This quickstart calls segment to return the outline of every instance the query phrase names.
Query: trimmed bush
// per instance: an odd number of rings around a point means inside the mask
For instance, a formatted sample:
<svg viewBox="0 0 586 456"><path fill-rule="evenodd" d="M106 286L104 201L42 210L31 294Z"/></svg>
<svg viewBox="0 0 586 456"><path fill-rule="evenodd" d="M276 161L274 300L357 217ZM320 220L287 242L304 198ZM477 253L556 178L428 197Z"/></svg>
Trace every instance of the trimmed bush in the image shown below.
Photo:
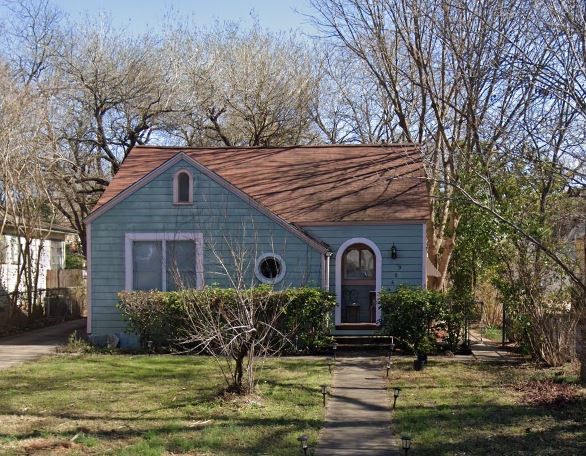
<svg viewBox="0 0 586 456"><path fill-rule="evenodd" d="M278 292L268 286L261 286L241 291L225 288L207 287L201 290L185 290L173 292L143 291L123 292L119 294L118 308L129 325L129 329L140 336L142 344L146 346L150 340L155 348L172 346L185 331L190 306L235 306L238 299L250 299L268 302L270 306L281 306L283 310L278 329L290 338L293 343L297 342L299 349L310 351L322 348L331 342L330 329L332 311L336 304L334 295L317 288L291 288Z"/></svg>
<svg viewBox="0 0 586 456"><path fill-rule="evenodd" d="M128 323L129 329L140 336L141 342L144 346L151 340L154 347L163 347L176 337L178 330L181 326L183 315L182 292L135 291L119 293L119 302L118 307L123 317Z"/></svg>
<svg viewBox="0 0 586 456"><path fill-rule="evenodd" d="M297 346L295 348L305 351L313 351L324 348L332 343L333 338L330 336L332 312L336 305L335 295L320 289L303 287L304 288L291 288L282 292L281 302L285 304L283 326L286 333L290 333L295 340Z"/></svg>
<svg viewBox="0 0 586 456"><path fill-rule="evenodd" d="M380 302L382 314L382 331L397 338L411 350L420 353L428 353L434 349L431 337L435 329L440 329L437 322L442 320L445 298L442 293L426 289L401 286L394 291L381 291Z"/></svg>
<svg viewBox="0 0 586 456"><path fill-rule="evenodd" d="M417 353L428 354L436 349L436 334L443 333L443 342L449 350L456 351L462 338L466 322L472 318L473 314L474 301L471 297L457 295L452 293L448 294L436 291L412 287L402 286L393 291L382 291L380 298L382 314L382 330L385 334L394 336L404 343L406 347Z"/></svg>

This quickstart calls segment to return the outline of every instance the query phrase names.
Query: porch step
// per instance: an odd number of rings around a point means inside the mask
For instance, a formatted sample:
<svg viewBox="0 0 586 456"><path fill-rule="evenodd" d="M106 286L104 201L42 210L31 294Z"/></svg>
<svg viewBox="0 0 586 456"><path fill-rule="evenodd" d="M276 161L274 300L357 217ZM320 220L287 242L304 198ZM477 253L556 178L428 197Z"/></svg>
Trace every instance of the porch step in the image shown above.
<svg viewBox="0 0 586 456"><path fill-rule="evenodd" d="M337 350L381 350L388 351L390 346L391 340L391 336L375 335L335 335L334 339L337 344Z"/></svg>

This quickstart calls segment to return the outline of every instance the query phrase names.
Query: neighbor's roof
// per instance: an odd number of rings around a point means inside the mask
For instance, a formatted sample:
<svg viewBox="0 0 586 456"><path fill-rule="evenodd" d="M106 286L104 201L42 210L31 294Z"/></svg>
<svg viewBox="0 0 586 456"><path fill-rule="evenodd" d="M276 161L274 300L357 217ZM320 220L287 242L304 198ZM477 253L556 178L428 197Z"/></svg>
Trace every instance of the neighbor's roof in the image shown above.
<svg viewBox="0 0 586 456"><path fill-rule="evenodd" d="M21 218L16 218L9 214L5 213L3 209L0 209L0 228L4 227L4 230L14 230L21 229L35 230L51 234L55 233L62 234L77 234L76 230L53 223L44 221L27 221Z"/></svg>
<svg viewBox="0 0 586 456"><path fill-rule="evenodd" d="M189 148L138 146L132 150L93 210L102 206L130 186L177 154L182 152L212 171L288 222L298 225L329 222L378 222L398 220L429 220L430 212L420 147L416 145L349 145L303 146L272 148Z"/></svg>

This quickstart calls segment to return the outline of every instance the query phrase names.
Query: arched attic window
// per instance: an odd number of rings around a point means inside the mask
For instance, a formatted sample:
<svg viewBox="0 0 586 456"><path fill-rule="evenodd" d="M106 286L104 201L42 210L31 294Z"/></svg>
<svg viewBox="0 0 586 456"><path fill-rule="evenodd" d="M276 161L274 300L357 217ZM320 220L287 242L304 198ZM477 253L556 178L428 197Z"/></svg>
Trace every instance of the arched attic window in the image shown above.
<svg viewBox="0 0 586 456"><path fill-rule="evenodd" d="M175 173L173 183L173 198L174 204L193 204L193 178L191 173L188 170L182 169Z"/></svg>

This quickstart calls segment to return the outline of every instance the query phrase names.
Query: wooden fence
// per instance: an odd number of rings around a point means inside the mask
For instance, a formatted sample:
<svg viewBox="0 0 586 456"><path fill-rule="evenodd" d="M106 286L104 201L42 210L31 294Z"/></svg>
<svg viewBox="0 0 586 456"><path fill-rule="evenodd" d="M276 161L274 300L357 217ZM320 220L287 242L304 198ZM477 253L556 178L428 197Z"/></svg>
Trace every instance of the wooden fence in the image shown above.
<svg viewBox="0 0 586 456"><path fill-rule="evenodd" d="M63 269L59 270L47 270L46 289L76 288L85 287L86 279L86 271L82 269Z"/></svg>

